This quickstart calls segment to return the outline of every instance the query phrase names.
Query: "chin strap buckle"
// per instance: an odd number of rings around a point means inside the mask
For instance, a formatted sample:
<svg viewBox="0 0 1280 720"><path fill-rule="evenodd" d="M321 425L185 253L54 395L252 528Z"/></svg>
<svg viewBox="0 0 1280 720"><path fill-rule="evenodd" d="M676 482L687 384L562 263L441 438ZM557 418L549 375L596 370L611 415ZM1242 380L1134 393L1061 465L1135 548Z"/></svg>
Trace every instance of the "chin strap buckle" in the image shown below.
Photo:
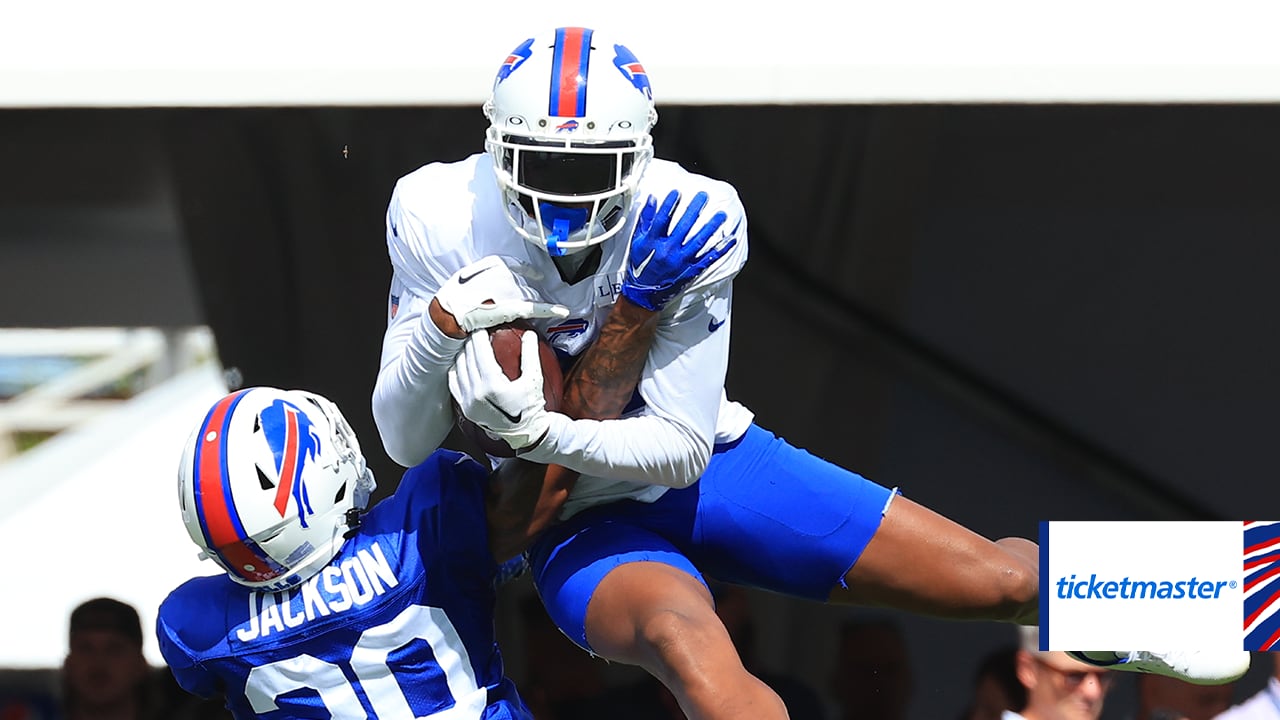
<svg viewBox="0 0 1280 720"><path fill-rule="evenodd" d="M343 534L343 539L349 539L355 535L359 529L361 524L364 511L354 507L347 510L344 518L348 529Z"/></svg>

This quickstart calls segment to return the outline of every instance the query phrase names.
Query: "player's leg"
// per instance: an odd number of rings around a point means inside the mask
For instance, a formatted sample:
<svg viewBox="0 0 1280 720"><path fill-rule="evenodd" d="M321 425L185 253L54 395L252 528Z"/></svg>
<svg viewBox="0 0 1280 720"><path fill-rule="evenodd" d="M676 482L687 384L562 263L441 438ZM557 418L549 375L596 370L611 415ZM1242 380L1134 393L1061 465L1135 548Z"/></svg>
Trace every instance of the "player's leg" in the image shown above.
<svg viewBox="0 0 1280 720"><path fill-rule="evenodd" d="M832 601L895 607L947 618L1004 620L1033 625L1038 621L1038 548L1032 542L1017 538L990 541L901 496L890 505L876 534L844 577L843 585L832 590ZM1218 685L1239 679L1249 668L1248 652L1158 651L1102 651L1071 654L1081 661L1110 669L1164 675L1195 684Z"/></svg>
<svg viewBox="0 0 1280 720"><path fill-rule="evenodd" d="M715 612L713 600L705 585L684 571L660 562L633 562L618 566L604 577L589 602L585 622L586 636L594 652L609 659L643 667L670 689L688 718L787 718L787 710L775 692L745 669L725 627Z"/></svg>
<svg viewBox="0 0 1280 720"><path fill-rule="evenodd" d="M1038 606L1037 547L1020 538L992 542L871 481L798 448L754 425L740 440L727 447L718 447L698 485L698 535L682 548L700 569L715 578L825 602L854 603L897 608L945 618L985 619L1035 623ZM670 505L672 501L664 496L657 504Z"/></svg>
<svg viewBox="0 0 1280 720"><path fill-rule="evenodd" d="M701 480L699 511L702 539L690 558L704 571L717 578L822 601L897 608L943 618L998 620L1034 624L1038 613L1038 553L1035 543L1015 538L993 542L876 483L796 447L760 427L753 426L732 447L718 448Z"/></svg>
<svg viewBox="0 0 1280 720"><path fill-rule="evenodd" d="M599 656L644 668L670 690L688 718L713 720L737 718L787 718L786 708L774 691L745 670L724 626L714 611L713 600L697 569L669 542L654 533L628 523L626 513L652 514L663 511L646 503L620 502L582 513L549 530L535 545L531 553L535 584L552 619L575 643ZM668 491L670 496L697 491ZM671 503L665 509L682 510ZM680 522L669 514L665 520Z"/></svg>
<svg viewBox="0 0 1280 720"><path fill-rule="evenodd" d="M1005 620L1022 624L1035 624L1038 620L1038 547L1032 542L1015 537L992 542L901 496L889 506L879 528L832 595L832 601L893 607L947 618ZM1164 675L1195 684L1218 685L1237 680L1248 670L1250 657L1245 651L1103 651L1071 654L1081 661L1117 670Z"/></svg>
<svg viewBox="0 0 1280 720"><path fill-rule="evenodd" d="M1019 537L992 541L902 496L891 501L875 534L831 593L831 602L891 607L943 618L993 620L1035 625L1038 614L1038 550L1035 544Z"/></svg>
<svg viewBox="0 0 1280 720"><path fill-rule="evenodd" d="M732 448L718 449L698 486L698 539L684 550L702 570L717 578L818 600L890 607L943 618L1000 620L1026 624L1038 622L1038 547L1027 539L1011 538L991 541L879 485L795 447L755 426ZM1124 652L1083 654L1079 659L1120 670L1161 674L1200 684L1220 684L1239 677L1248 669L1248 652Z"/></svg>

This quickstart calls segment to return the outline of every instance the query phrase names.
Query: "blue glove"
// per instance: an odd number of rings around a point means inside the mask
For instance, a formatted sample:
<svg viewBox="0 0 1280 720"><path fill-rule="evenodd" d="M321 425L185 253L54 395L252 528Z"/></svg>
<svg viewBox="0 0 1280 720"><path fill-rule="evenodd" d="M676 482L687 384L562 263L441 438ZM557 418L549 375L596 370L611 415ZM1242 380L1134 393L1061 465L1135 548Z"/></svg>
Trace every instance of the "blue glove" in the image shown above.
<svg viewBox="0 0 1280 720"><path fill-rule="evenodd" d="M729 238L703 252L705 244L728 218L723 211L718 211L690 236L692 230L708 200L706 192L697 193L674 228L668 233L672 215L681 198L679 192L673 190L666 197L661 207L655 211L656 201L652 195L647 200L631 237L629 258L625 269L621 291L622 295L634 303L651 311L659 311L691 282L736 244L736 237Z"/></svg>

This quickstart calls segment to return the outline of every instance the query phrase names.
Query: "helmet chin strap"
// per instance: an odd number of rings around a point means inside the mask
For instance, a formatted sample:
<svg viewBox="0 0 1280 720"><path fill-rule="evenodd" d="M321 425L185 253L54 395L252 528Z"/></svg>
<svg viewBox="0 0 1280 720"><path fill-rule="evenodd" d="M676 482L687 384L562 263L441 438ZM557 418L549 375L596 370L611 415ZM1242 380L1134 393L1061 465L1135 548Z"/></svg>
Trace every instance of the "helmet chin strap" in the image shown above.
<svg viewBox="0 0 1280 720"><path fill-rule="evenodd" d="M549 256L556 257L565 255L568 251L559 245L566 241L572 232L585 226L589 215L588 208L570 208L540 201L538 208L544 229L549 232L544 233L546 246Z"/></svg>

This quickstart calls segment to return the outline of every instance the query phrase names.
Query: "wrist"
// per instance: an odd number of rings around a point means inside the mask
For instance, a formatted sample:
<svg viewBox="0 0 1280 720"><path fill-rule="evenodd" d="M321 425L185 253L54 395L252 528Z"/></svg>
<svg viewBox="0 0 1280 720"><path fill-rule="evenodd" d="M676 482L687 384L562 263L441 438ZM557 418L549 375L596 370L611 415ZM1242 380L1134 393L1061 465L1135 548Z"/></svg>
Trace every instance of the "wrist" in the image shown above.
<svg viewBox="0 0 1280 720"><path fill-rule="evenodd" d="M619 295L638 309L644 310L654 313L660 312L666 302L659 295L656 288L638 286L624 282Z"/></svg>
<svg viewBox="0 0 1280 720"><path fill-rule="evenodd" d="M659 310L650 308L640 304L623 293L620 298L616 301L610 313L629 325L643 325L649 322L656 321L659 315Z"/></svg>
<svg viewBox="0 0 1280 720"><path fill-rule="evenodd" d="M518 451L516 456L531 461L546 464L556 457L557 437L564 431L566 424L572 422L569 418L558 412L547 412L545 429L537 441Z"/></svg>
<svg viewBox="0 0 1280 720"><path fill-rule="evenodd" d="M429 316L425 315L419 318L419 323L414 333L414 342L410 344L421 348L431 360L433 365L442 365L446 367L452 364L455 358L465 344L465 337L459 338L447 335Z"/></svg>
<svg viewBox="0 0 1280 720"><path fill-rule="evenodd" d="M462 328L454 315L446 310L437 298L433 298L429 306L428 314L431 321L441 333L454 339L461 340L466 338L467 334Z"/></svg>

